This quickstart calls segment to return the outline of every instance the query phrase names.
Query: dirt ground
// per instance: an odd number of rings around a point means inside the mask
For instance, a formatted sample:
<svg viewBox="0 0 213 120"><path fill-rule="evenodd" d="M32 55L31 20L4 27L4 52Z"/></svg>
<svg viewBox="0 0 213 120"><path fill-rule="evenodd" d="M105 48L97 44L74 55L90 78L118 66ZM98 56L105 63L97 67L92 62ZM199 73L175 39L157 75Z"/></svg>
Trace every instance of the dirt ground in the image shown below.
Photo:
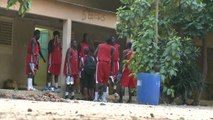
<svg viewBox="0 0 213 120"><path fill-rule="evenodd" d="M147 105L143 105L135 104L136 102L134 100L134 104L116 103L107 103L93 102L78 100L66 100L60 97L60 94L56 93L46 92L40 91L8 90L0 89L0 120L17 120L15 119L22 120L44 120L48 119L53 120L67 120L71 119L76 120L143 120L143 119L147 120L151 119L155 120L155 119L159 120L176 119L183 120L187 119L194 120L213 120L213 106L206 107L200 106L186 106L164 105L153 106ZM114 97L109 95L108 99L110 102L114 102Z"/></svg>
<svg viewBox="0 0 213 120"><path fill-rule="evenodd" d="M162 105L154 106L146 105L130 104L106 103L92 102L77 100L72 100L74 101L69 100L64 102L48 102L40 101L24 100L8 99L0 98L0 120L16 120L14 119L22 120L44 120L48 119L57 120L67 120L71 119L76 120L134 120L153 119L160 120L175 119L184 120L188 119L193 120L209 120L213 119L213 107L205 107L197 106L193 107L187 106L170 106Z"/></svg>

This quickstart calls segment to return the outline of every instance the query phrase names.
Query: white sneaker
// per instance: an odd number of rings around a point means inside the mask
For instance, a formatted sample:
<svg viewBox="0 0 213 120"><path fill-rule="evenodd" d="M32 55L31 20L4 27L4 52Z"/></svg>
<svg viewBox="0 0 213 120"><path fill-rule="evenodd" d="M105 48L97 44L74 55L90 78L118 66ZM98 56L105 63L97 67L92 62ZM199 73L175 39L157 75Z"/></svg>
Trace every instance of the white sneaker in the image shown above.
<svg viewBox="0 0 213 120"><path fill-rule="evenodd" d="M28 88L28 91L37 91L37 89L32 87L33 88Z"/></svg>
<svg viewBox="0 0 213 120"><path fill-rule="evenodd" d="M95 98L93 101L94 102L98 102L98 99Z"/></svg>
<svg viewBox="0 0 213 120"><path fill-rule="evenodd" d="M95 92L95 99L92 101L97 102L99 98L98 92Z"/></svg>
<svg viewBox="0 0 213 120"><path fill-rule="evenodd" d="M109 102L105 99L102 99L101 103L102 102Z"/></svg>
<svg viewBox="0 0 213 120"><path fill-rule="evenodd" d="M102 102L107 102L107 92L103 92L103 95L101 96Z"/></svg>
<svg viewBox="0 0 213 120"><path fill-rule="evenodd" d="M101 102L108 102L107 99L102 97L102 98L98 100Z"/></svg>

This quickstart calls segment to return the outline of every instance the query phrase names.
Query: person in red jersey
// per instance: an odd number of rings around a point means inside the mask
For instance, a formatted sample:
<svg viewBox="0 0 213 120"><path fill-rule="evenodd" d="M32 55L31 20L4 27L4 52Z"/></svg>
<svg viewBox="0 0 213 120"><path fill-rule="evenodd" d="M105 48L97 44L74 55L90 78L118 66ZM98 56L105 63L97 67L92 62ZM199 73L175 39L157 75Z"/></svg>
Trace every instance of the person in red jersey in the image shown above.
<svg viewBox="0 0 213 120"><path fill-rule="evenodd" d="M120 58L119 57L119 53L120 45L116 43L114 36L113 38L113 46L115 50L114 55L114 63L113 74L112 75L114 79L114 88L113 93L117 92L116 91L117 76L117 75L119 71L119 62Z"/></svg>
<svg viewBox="0 0 213 120"><path fill-rule="evenodd" d="M52 76L54 76L55 82L55 88L57 91L58 87L58 77L61 71L62 58L62 54L61 45L59 41L60 33L58 31L54 31L53 34L54 38L53 39L49 41L48 46L48 59L49 57L48 62L48 88L50 91L52 79Z"/></svg>
<svg viewBox="0 0 213 120"><path fill-rule="evenodd" d="M106 43L99 44L95 52L95 56L97 56L97 62L98 60L96 67L96 86L95 97L94 101L97 101L101 100L101 101L105 102L107 101L106 96L107 98L107 92L106 94L108 81L109 80L109 76L111 76L113 71L114 51L113 42L113 38L111 37L106 40ZM99 90L99 94L98 92Z"/></svg>
<svg viewBox="0 0 213 120"><path fill-rule="evenodd" d="M65 61L64 67L64 71L63 71L66 77L66 85L67 83L66 88L65 97L66 99L69 98L69 92L71 88L71 98L69 99L74 99L75 93L74 94L75 89L75 85L77 85L78 81L78 71L79 73L78 64L78 59L77 42L74 40L73 40L70 45L70 46L67 51Z"/></svg>
<svg viewBox="0 0 213 120"><path fill-rule="evenodd" d="M121 90L120 95L119 102L123 102L124 88L127 87L128 87L129 94L129 98L127 102L130 103L132 99L133 89L134 87L135 89L136 85L137 82L133 75L131 75L132 73L128 66L129 63L128 63L125 66L124 70L122 74L120 82L121 86ZM133 52L132 48L131 50L132 44L133 43L129 42L127 44L127 48L128 49L124 50L123 55L125 60L129 60L127 61L129 62L131 61L129 61L133 53Z"/></svg>
<svg viewBox="0 0 213 120"><path fill-rule="evenodd" d="M39 46L38 41L40 37L40 32L39 30L35 30L34 33L33 37L28 43L27 55L26 60L26 73L28 76L28 82L27 89L30 90L36 90L33 86L32 81L33 83L33 79L36 74L36 72L38 68L38 62L39 50Z"/></svg>
<svg viewBox="0 0 213 120"><path fill-rule="evenodd" d="M85 48L89 48L90 52L93 52L94 51L93 46L94 45L90 43L93 42L89 40L89 37L87 33L84 33L83 35L83 39L81 43L80 44L79 49L79 53L80 57L84 57L85 55L84 54L84 50Z"/></svg>

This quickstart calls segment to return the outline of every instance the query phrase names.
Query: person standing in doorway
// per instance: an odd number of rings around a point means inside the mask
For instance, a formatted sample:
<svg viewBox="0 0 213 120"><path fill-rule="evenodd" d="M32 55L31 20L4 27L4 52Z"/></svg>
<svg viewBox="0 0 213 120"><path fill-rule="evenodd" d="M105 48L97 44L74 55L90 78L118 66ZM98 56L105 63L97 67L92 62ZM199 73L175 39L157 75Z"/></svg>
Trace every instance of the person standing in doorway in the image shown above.
<svg viewBox="0 0 213 120"><path fill-rule="evenodd" d="M33 37L32 38L28 43L27 55L26 60L26 74L28 75L27 82L28 80L27 90L36 90L33 86L32 81L33 83L33 79L36 74L38 67L38 62L39 50L39 46L38 41L40 37L40 32L39 30L35 30L34 33Z"/></svg>
<svg viewBox="0 0 213 120"><path fill-rule="evenodd" d="M133 92L133 88L136 88L136 84L137 82L133 75L131 75L132 73L128 66L129 64L130 61L131 63L130 59L133 53L133 52L132 48L131 50L132 44L133 43L129 42L128 41L126 49L123 52L124 60L128 60L128 62L125 66L124 70L122 74L120 82L121 84L121 88L119 102L121 103L123 102L123 98L124 92L125 87L128 87L129 97L128 101L127 102L127 103L131 103L132 99Z"/></svg>
<svg viewBox="0 0 213 120"><path fill-rule="evenodd" d="M89 36L88 33L84 33L83 35L83 39L80 44L79 49L79 55L80 57L84 57L84 50L85 48L89 48L90 51L88 52L93 52L94 50L93 44L90 43L93 42L89 40Z"/></svg>
<svg viewBox="0 0 213 120"><path fill-rule="evenodd" d="M54 31L53 34L54 38L53 39L49 41L48 46L48 59L49 57L48 62L48 90L52 89L51 88L52 77L54 76L55 83L54 90L57 90L58 88L58 77L61 71L62 58L62 54L61 45L59 41L60 33L58 31Z"/></svg>
<svg viewBox="0 0 213 120"><path fill-rule="evenodd" d="M106 40L106 43L99 44L95 52L95 56L97 57L97 61L96 74L96 84L95 97L94 101L100 101L107 102L107 87L108 81L110 76L112 76L113 69L114 57L114 47L112 46L113 44L113 39L114 38L110 37Z"/></svg>
<svg viewBox="0 0 213 120"><path fill-rule="evenodd" d="M71 95L70 99L74 99L75 97L75 85L79 84L78 83L78 69L79 71L78 66L78 59L77 42L74 40L72 40L72 41L69 48L68 49L66 55L64 67L64 71L63 71L66 77L66 84L67 84L66 86L65 99L69 98L69 91L71 91Z"/></svg>
<svg viewBox="0 0 213 120"><path fill-rule="evenodd" d="M37 41L39 49L39 54L43 60L44 62L45 64L46 62L46 61L41 51L40 43ZM37 84L35 82L35 78L33 76L33 86L37 86ZM39 69L39 66L36 67ZM39 65L39 61L38 59L38 63Z"/></svg>

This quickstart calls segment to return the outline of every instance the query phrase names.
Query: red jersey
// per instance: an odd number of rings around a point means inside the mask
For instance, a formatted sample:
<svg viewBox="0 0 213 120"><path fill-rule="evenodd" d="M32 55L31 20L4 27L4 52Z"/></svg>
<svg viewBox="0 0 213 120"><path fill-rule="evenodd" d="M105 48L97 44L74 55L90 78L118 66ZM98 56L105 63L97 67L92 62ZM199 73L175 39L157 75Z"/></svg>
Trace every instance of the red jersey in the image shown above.
<svg viewBox="0 0 213 120"><path fill-rule="evenodd" d="M126 54L126 59L129 60L130 59L133 52L131 49L126 49L127 55Z"/></svg>
<svg viewBox="0 0 213 120"><path fill-rule="evenodd" d="M128 64L126 64L125 68L122 74L121 81L120 79L120 84L125 87L134 88L136 87L137 82L134 77L132 74L131 76L132 72L128 67ZM129 49L126 49L125 51L127 55L126 56L126 60L131 60L130 59L132 54L133 54L133 50ZM130 61L127 62L129 63Z"/></svg>
<svg viewBox="0 0 213 120"><path fill-rule="evenodd" d="M71 51L70 66L68 67L71 67L71 71L72 75L77 75L78 73L78 51L72 48L71 47ZM66 59L65 59L64 74L67 75L68 74L67 61L68 53L67 51Z"/></svg>
<svg viewBox="0 0 213 120"><path fill-rule="evenodd" d="M29 41L28 46L27 53L29 54L33 54L32 47L33 42L34 38L33 38ZM36 41L34 54L36 56L40 55L39 54L39 46L37 42Z"/></svg>
<svg viewBox="0 0 213 120"><path fill-rule="evenodd" d="M90 48L90 44L89 43L81 42L80 48L81 46L80 56L83 57L84 55L84 49L86 48Z"/></svg>
<svg viewBox="0 0 213 120"><path fill-rule="evenodd" d="M98 53L97 58L98 56L98 61L111 62L111 51L113 47L113 46L110 45L105 43L101 43L103 44L99 44Z"/></svg>
<svg viewBox="0 0 213 120"><path fill-rule="evenodd" d="M27 75L31 74L30 62L31 64L33 62L35 64L35 68L39 69L38 68L38 61L39 49L39 45L36 41L35 47L34 56L32 56L33 52L32 50L32 46L34 38L33 38L29 41L27 50L26 65L26 73ZM35 72L36 74L36 71Z"/></svg>
<svg viewBox="0 0 213 120"><path fill-rule="evenodd" d="M51 59L50 63L51 61L51 64L61 64L62 62L62 53L61 48L59 43L55 42L53 42L52 46L52 50L50 54Z"/></svg>
<svg viewBox="0 0 213 120"><path fill-rule="evenodd" d="M119 51L120 45L119 44L115 44L114 47L115 51L114 52L114 61L119 61Z"/></svg>

